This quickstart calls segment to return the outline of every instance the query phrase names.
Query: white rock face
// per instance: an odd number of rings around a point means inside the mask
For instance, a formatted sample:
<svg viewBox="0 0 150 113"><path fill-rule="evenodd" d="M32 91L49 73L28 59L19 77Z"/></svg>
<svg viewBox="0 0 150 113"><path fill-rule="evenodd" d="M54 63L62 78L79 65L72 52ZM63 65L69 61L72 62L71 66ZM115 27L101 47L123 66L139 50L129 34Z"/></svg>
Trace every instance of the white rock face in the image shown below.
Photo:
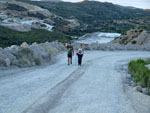
<svg viewBox="0 0 150 113"><path fill-rule="evenodd" d="M121 34L117 33L100 33L99 36L102 37L111 37L112 38L121 36Z"/></svg>
<svg viewBox="0 0 150 113"><path fill-rule="evenodd" d="M133 40L137 43L134 45L142 46L146 46L150 45L150 35L147 31L143 31L138 37ZM133 45L131 41L128 45L131 46L129 45Z"/></svg>
<svg viewBox="0 0 150 113"><path fill-rule="evenodd" d="M19 31L26 32L31 30L31 28L41 29L45 29L49 31L53 31L52 30L54 26L51 25L44 22L44 20L32 19L33 20L26 18L22 19L14 18L8 18L4 20L3 20L0 24L1 25L9 28L12 29ZM42 25L45 25L45 27L40 26Z"/></svg>
<svg viewBox="0 0 150 113"><path fill-rule="evenodd" d="M48 42L40 44L34 43L31 45L29 45L25 42L19 46L13 45L4 49L0 48L0 66L3 67L17 66L20 67L28 67L37 65L41 65L41 64L49 62L53 60L54 60L54 56L60 51L65 49L64 48L63 44L56 41L54 42Z"/></svg>
<svg viewBox="0 0 150 113"><path fill-rule="evenodd" d="M85 44L90 44L94 43L103 44L108 43L115 39L115 38L120 36L122 34L116 33L109 33L98 32L89 34L88 33L79 38L80 39L75 42Z"/></svg>

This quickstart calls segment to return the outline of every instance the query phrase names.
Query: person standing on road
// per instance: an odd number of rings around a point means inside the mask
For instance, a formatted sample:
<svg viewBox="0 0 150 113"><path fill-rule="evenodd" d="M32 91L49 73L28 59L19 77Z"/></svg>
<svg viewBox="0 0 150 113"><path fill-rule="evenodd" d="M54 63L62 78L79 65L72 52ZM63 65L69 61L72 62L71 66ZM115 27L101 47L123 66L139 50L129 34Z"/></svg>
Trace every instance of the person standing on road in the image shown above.
<svg viewBox="0 0 150 113"><path fill-rule="evenodd" d="M67 51L68 56L67 54L68 58L68 65L72 64L72 55L74 55L74 50L72 44L71 46L71 41L70 43L65 45L65 48L67 48L68 52Z"/></svg>
<svg viewBox="0 0 150 113"><path fill-rule="evenodd" d="M84 54L84 49L82 45L81 43L79 48L77 48L77 52L76 53L78 57L78 65L81 66L82 62L82 58Z"/></svg>

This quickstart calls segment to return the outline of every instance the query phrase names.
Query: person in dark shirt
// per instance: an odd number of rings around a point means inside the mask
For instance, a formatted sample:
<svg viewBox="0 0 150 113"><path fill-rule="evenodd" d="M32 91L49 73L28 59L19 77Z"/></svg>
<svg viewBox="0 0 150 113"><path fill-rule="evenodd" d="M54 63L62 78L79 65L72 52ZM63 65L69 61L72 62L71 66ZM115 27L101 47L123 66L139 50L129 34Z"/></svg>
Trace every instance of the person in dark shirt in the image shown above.
<svg viewBox="0 0 150 113"><path fill-rule="evenodd" d="M72 57L74 54L74 50L72 44L71 46L71 42L67 45L65 45L65 48L67 48L67 52L68 60L68 65L72 64Z"/></svg>

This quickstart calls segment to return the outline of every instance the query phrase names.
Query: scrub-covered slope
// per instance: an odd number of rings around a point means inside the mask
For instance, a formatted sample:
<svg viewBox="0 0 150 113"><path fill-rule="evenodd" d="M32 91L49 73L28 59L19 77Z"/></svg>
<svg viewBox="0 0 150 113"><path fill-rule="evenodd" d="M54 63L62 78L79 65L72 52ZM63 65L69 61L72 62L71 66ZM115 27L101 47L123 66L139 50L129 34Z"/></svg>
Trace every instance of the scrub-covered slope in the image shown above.
<svg viewBox="0 0 150 113"><path fill-rule="evenodd" d="M68 26L66 25L73 23L69 21L48 11L47 9L44 9L38 6L33 5L26 3L16 1L12 0L3 0L5 1L0 1L0 43L0 47L5 47L9 46L14 45L14 44L19 45L24 42L31 44L35 42L41 43L42 42L58 40L61 41L69 40L69 37L68 37L63 33L55 30L55 28L59 22L60 23L62 24L58 26L61 28L63 26Z"/></svg>
<svg viewBox="0 0 150 113"><path fill-rule="evenodd" d="M33 2L29 0L23 0L31 4L34 4L49 10L51 12L57 15L61 16L65 18L71 19L75 19L79 21L81 25L79 28L72 31L69 31L69 34L74 34L72 35L78 34L82 34L88 32L100 31L109 32L120 32L120 33L124 32L132 27L137 25L139 24L139 20L142 20L148 16L150 16L150 11L146 11L142 9L134 8L130 8L117 5L110 3L105 2L105 3L94 1L85 1L77 3L61 2L56 3L46 2Z"/></svg>

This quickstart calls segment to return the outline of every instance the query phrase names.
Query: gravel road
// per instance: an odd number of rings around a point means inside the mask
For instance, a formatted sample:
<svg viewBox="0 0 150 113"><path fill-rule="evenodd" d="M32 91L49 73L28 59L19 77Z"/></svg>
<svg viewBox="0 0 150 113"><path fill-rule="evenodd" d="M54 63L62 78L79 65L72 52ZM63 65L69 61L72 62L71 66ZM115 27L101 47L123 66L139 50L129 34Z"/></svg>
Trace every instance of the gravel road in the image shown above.
<svg viewBox="0 0 150 113"><path fill-rule="evenodd" d="M132 104L133 104L128 97L124 88L123 76L118 70L118 66L122 64L126 64L130 59L141 58L145 58L150 57L150 52L128 51L116 51L112 52L108 51L86 51L83 60L83 64L81 67L77 66L75 62L77 60L74 56L73 60L73 64L70 66L67 65L66 53L62 53L58 56L58 60L55 64L30 70L29 71L21 72L16 74L3 76L0 77L0 113L137 113ZM0 74L3 74L2 70Z"/></svg>

